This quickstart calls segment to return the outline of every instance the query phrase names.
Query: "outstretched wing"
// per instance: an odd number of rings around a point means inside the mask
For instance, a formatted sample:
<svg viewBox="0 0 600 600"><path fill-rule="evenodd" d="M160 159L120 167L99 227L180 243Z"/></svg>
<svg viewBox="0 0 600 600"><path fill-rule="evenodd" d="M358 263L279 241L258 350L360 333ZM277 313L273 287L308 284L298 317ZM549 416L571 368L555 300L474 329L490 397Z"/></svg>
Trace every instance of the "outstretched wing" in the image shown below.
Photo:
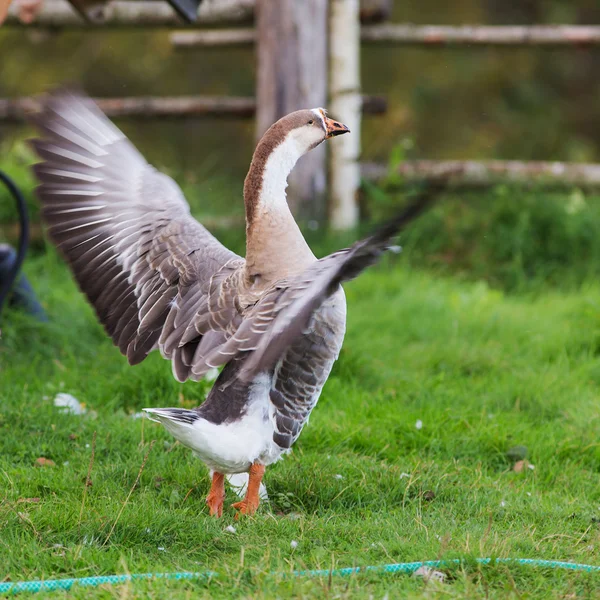
<svg viewBox="0 0 600 600"><path fill-rule="evenodd" d="M252 351L238 375L243 379L250 381L257 373L272 369L283 356L287 348L305 332L315 312L340 288L340 284L356 277L366 268L374 264L389 247L393 237L426 209L440 191L445 187L445 183L441 181L432 184L423 192L402 212L369 237L357 242L353 245L316 261L298 276L277 283L249 310L233 335L223 344L214 348L205 360L212 366L220 366L243 351Z"/></svg>
<svg viewBox="0 0 600 600"><path fill-rule="evenodd" d="M67 260L81 289L90 301L107 332L132 365L139 362L158 346L165 357L172 360L174 374L178 380L201 376L207 369L200 357L226 342L242 320L235 283L242 275L244 260L226 248L190 215L189 207L176 183L150 166L120 130L111 123L90 99L70 93L60 92L49 97L41 113L30 118L42 136L31 143L43 161L33 167L40 184L37 191L42 204L42 215L50 237ZM198 367L191 373L195 360Z"/></svg>

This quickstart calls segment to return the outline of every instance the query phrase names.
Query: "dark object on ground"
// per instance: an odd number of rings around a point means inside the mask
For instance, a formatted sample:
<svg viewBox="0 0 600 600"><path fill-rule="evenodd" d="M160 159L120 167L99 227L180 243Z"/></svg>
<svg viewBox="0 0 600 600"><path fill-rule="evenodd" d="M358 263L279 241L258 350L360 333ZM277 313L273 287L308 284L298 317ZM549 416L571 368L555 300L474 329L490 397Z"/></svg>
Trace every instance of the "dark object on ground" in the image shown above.
<svg viewBox="0 0 600 600"><path fill-rule="evenodd" d="M528 448L522 445L518 445L513 447L506 451L506 457L512 461L516 461L523 460L527 457L528 453Z"/></svg>
<svg viewBox="0 0 600 600"><path fill-rule="evenodd" d="M34 290L24 275L18 275L18 266L16 273L14 268L18 258L17 252L12 247L7 244L0 244L0 284L4 287L5 283L12 284L14 276L16 276L12 292L7 285L6 294L1 300L8 300L11 306L17 307L34 316L41 321L47 321L48 319L42 307L36 298Z"/></svg>
<svg viewBox="0 0 600 600"><path fill-rule="evenodd" d="M6 244L0 244L0 313L12 289L11 304L19 306L40 320L47 320L45 313L35 297L33 290L24 276L18 276L27 250L29 239L29 224L25 200L13 181L4 173L0 170L0 181L2 181L16 201L19 214L21 233L17 252L10 246Z"/></svg>

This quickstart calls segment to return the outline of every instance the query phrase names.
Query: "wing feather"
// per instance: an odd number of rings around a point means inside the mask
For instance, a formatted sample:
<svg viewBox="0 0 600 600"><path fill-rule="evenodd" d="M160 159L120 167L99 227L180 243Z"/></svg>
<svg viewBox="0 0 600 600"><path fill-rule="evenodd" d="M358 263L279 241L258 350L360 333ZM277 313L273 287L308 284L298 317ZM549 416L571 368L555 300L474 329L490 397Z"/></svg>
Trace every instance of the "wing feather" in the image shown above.
<svg viewBox="0 0 600 600"><path fill-rule="evenodd" d="M39 186L37 192L42 204L42 216L50 237L67 260L81 289L88 298L109 335L131 363L140 362L164 340L161 349L164 356L172 360L175 376L182 381L191 375L192 362L200 347L208 353L214 343L223 343L223 335L211 335L201 344L202 335L240 320L239 305L230 294L212 320L208 307L208 293L221 293L217 286L225 284L224 276L214 283L214 277L227 264L227 276L243 269L244 261L219 243L205 228L191 217L188 205L175 182L149 165L122 132L109 121L90 99L77 94L61 92L49 96L42 112L30 119L41 135L31 143L42 161L33 167ZM193 326L194 322L203 324L200 332ZM188 329L185 341L180 340Z"/></svg>

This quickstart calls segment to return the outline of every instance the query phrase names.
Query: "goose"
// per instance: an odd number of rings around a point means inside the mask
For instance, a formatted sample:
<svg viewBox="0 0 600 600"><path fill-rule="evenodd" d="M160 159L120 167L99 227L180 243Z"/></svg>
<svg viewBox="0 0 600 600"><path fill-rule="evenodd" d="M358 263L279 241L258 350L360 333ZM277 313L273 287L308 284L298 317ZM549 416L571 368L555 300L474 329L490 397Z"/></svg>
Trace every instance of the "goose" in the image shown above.
<svg viewBox="0 0 600 600"><path fill-rule="evenodd" d="M341 284L376 262L398 231L425 209L433 195L428 189L402 213L368 238L318 260L305 240L286 203L287 177L300 157L324 141L349 132L348 127L328 117L324 108L300 110L283 117L270 127L256 147L243 188L247 238L245 259L228 250L194 218L180 189L173 180L150 166L126 136L83 93L61 90L47 96L40 111L29 118L40 135L31 142L41 161L33 166L42 215L50 239L57 246L110 338L133 366L156 349L171 362L176 381L199 380L211 369L222 368L206 400L196 409L146 407L145 411L207 465L213 477L207 501L210 515L220 517L223 512L225 475L248 473L246 496L234 505L237 514L254 514L259 504L259 492L265 468L287 453L299 436L317 402L342 345L346 324L346 302Z"/></svg>

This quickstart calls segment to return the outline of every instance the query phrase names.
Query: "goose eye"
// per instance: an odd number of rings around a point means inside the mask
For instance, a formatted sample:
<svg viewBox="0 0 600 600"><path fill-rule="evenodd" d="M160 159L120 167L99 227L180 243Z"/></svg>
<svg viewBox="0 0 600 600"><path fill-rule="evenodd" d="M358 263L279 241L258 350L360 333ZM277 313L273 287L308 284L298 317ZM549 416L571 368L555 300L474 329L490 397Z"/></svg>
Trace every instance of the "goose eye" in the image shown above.
<svg viewBox="0 0 600 600"><path fill-rule="evenodd" d="M312 120L309 120L308 124L311 125L315 122L311 119Z"/></svg>

